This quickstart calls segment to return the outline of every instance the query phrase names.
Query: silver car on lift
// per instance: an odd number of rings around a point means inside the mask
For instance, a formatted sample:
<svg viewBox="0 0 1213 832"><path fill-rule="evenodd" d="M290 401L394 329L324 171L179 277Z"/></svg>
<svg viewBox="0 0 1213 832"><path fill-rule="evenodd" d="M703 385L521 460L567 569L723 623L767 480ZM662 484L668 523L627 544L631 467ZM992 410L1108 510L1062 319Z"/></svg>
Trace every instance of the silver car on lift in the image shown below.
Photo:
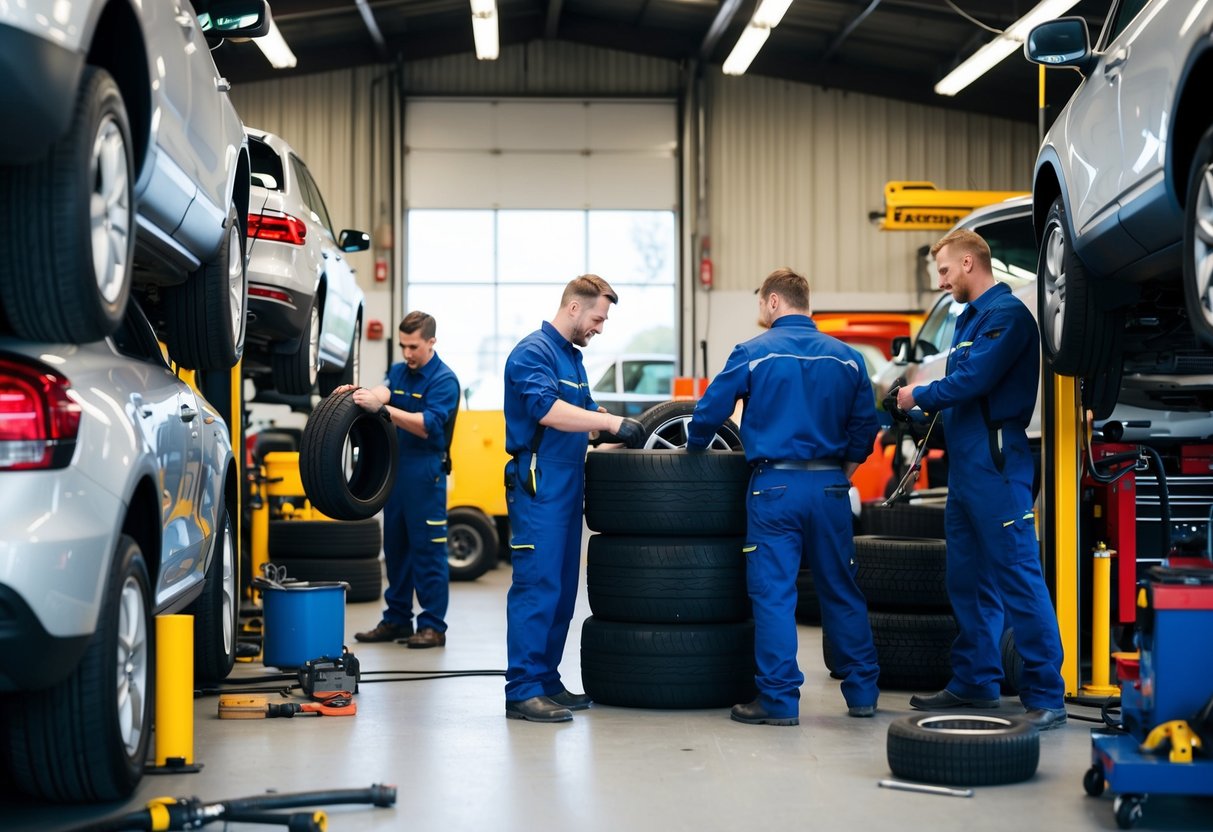
<svg viewBox="0 0 1213 832"><path fill-rule="evenodd" d="M153 332L137 303L131 303L117 330L106 339L80 345L37 343L0 336L0 553L0 699L8 721L0 737L0 765L24 792L55 802L106 801L126 798L139 782L148 753L155 693L155 615L185 611L194 615L195 677L214 681L227 676L235 662L238 578L233 522L238 486L228 427L206 401L169 369Z"/></svg>
<svg viewBox="0 0 1213 832"><path fill-rule="evenodd" d="M324 397L340 384L357 382L364 296L346 254L366 250L371 243L368 234L350 228L335 234L323 197L313 175L298 154L280 136L246 127L252 170L247 251L248 255L250 321L243 370L261 392L271 389L288 396L308 395L319 382L319 392Z"/></svg>

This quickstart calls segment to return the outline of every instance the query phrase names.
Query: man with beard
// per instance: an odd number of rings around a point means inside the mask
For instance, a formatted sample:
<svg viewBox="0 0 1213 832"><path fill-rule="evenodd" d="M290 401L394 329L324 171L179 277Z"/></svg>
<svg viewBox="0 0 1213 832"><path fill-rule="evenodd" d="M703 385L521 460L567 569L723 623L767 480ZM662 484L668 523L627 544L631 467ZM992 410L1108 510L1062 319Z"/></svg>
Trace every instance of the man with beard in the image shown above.
<svg viewBox="0 0 1213 832"><path fill-rule="evenodd" d="M585 458L589 431L608 431L624 444L636 448L643 440L645 432L638 421L610 414L592 400L580 350L593 336L602 332L611 304L619 301L608 282L590 273L573 279L565 288L557 315L514 347L505 365L506 448L511 457L505 471L514 579L507 600L508 667L505 691L507 718L544 722L571 721L573 711L590 707L590 697L570 692L562 684L558 669L574 607L580 570Z"/></svg>

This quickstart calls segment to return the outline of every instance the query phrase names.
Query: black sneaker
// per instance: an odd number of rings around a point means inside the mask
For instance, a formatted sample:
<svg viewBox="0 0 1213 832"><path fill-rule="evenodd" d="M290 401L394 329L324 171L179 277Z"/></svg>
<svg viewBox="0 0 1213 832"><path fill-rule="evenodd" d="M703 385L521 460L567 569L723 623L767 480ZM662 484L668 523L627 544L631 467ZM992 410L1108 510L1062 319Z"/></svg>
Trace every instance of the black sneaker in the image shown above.
<svg viewBox="0 0 1213 832"><path fill-rule="evenodd" d="M387 642L412 636L414 631L411 624L403 625L392 622L385 619L380 621L373 629L355 634L355 639L360 642Z"/></svg>

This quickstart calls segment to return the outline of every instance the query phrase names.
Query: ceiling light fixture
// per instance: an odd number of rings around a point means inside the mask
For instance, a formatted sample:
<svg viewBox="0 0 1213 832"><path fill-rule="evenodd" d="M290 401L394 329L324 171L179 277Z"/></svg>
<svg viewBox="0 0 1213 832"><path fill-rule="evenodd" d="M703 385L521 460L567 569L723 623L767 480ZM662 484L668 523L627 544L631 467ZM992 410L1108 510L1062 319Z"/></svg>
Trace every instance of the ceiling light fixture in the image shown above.
<svg viewBox="0 0 1213 832"><path fill-rule="evenodd" d="M768 38L772 29L780 23L792 0L761 0L751 19L747 25L724 63L722 70L727 75L743 75Z"/></svg>
<svg viewBox="0 0 1213 832"><path fill-rule="evenodd" d="M273 67L279 69L294 68L297 64L297 59L280 32L275 21L271 20L268 32L263 36L253 39L256 44Z"/></svg>
<svg viewBox="0 0 1213 832"><path fill-rule="evenodd" d="M934 90L939 95L953 96L968 86L1011 54L1021 48L1031 29L1041 23L1061 16L1077 4L1079 0L1043 0L1029 12L1006 28L1003 33L982 47L935 85Z"/></svg>
<svg viewBox="0 0 1213 832"><path fill-rule="evenodd" d="M499 49L498 17L496 0L470 0L472 16L472 27L476 53L478 60L494 60L498 58Z"/></svg>

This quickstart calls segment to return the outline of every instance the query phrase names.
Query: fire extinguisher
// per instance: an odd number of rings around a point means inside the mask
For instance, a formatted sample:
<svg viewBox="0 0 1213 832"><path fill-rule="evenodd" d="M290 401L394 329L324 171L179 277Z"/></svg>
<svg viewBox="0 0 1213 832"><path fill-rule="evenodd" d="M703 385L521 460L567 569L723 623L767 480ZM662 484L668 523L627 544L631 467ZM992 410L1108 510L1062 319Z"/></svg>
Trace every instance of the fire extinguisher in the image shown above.
<svg viewBox="0 0 1213 832"><path fill-rule="evenodd" d="M701 285L704 290L711 290L713 286L713 265L710 254L710 239L705 236L701 250L701 257L699 267L699 280Z"/></svg>

